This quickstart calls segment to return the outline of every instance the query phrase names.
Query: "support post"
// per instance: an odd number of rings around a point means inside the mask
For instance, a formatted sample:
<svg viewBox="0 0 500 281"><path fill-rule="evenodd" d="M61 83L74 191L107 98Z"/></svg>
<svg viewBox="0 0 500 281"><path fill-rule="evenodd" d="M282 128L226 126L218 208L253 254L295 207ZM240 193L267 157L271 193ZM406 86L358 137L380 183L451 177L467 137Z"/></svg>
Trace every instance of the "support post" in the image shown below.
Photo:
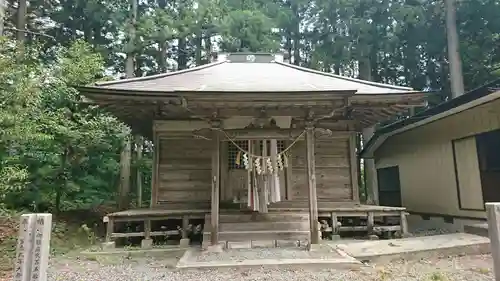
<svg viewBox="0 0 500 281"><path fill-rule="evenodd" d="M153 244L153 240L151 238L151 220L148 219L144 221L144 238L141 242L141 248L146 249L152 248Z"/></svg>
<svg viewBox="0 0 500 281"><path fill-rule="evenodd" d="M317 200L316 183L315 166L314 143L314 130L313 126L309 125L306 129L306 148L307 170L308 185L309 195L309 209L310 231L310 244L319 244L318 225L318 211Z"/></svg>
<svg viewBox="0 0 500 281"><path fill-rule="evenodd" d="M495 280L500 281L500 203L486 203L487 218L488 224L488 230L490 239L492 258L493 256L493 261Z"/></svg>
<svg viewBox="0 0 500 281"><path fill-rule="evenodd" d="M364 173L365 187L367 199L367 204L371 204L378 205L378 188L377 173L374 159L370 159L364 158L364 165L363 169ZM374 126L363 130L362 136L363 138L363 146L365 146L374 134L375 130Z"/></svg>
<svg viewBox="0 0 500 281"><path fill-rule="evenodd" d="M357 148L357 141L356 134L352 134L349 138L349 152L350 170L351 182L352 200L358 204L360 200L359 195L359 187L358 178L359 174L358 167L358 159L356 150Z"/></svg>
<svg viewBox="0 0 500 281"><path fill-rule="evenodd" d="M142 208L142 199L143 201L142 194L143 190L142 189L142 175L140 167L137 167L135 173L136 171L136 178L137 198L137 206L138 208ZM135 139L136 157L136 161L140 162L142 160L143 144L143 140L141 136L136 134Z"/></svg>
<svg viewBox="0 0 500 281"><path fill-rule="evenodd" d="M212 135L212 140L213 144L212 149L212 182L211 205L211 245L218 245L219 210L219 191L220 183L219 179L220 171L220 139L218 131L214 131Z"/></svg>
<svg viewBox="0 0 500 281"><path fill-rule="evenodd" d="M159 183L158 182L159 177L160 151L161 147L160 146L160 138L158 134L154 130L153 135L153 159L152 176L151 197L150 208L152 208L156 207L158 201L158 197L157 196Z"/></svg>
<svg viewBox="0 0 500 281"><path fill-rule="evenodd" d="M180 242L180 246L184 248L189 246L190 242L190 240L188 236L189 221L189 217L188 215L184 215L182 218L182 236Z"/></svg>

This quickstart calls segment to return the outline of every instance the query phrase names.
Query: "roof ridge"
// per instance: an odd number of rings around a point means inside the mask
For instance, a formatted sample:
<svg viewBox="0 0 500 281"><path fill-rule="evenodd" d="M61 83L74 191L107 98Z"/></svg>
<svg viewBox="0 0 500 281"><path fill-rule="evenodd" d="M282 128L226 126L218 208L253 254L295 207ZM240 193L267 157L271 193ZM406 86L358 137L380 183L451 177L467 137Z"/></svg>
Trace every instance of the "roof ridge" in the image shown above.
<svg viewBox="0 0 500 281"><path fill-rule="evenodd" d="M347 77L331 73L323 72L308 68L295 65L288 63L276 61L273 62L287 67L288 67L307 72L320 75L332 77L349 81L354 82L360 83L372 86L378 86L391 89L402 90L414 91L414 89L410 87L397 86L375 82Z"/></svg>
<svg viewBox="0 0 500 281"><path fill-rule="evenodd" d="M172 76L180 74L192 72L212 67L221 64L226 63L229 61L227 60L223 60L221 61L214 62L207 64L193 67L177 71L175 71L164 73L140 77L136 77L118 80L110 81L97 82L96 81L95 86L103 86L119 84L131 82L141 81L145 81L153 79L166 77L168 76Z"/></svg>

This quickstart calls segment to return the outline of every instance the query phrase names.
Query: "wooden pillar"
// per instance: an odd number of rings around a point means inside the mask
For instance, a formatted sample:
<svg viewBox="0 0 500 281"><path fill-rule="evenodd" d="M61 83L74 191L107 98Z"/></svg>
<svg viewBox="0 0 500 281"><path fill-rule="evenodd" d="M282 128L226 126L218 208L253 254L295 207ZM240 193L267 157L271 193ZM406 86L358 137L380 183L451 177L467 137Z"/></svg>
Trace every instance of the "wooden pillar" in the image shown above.
<svg viewBox="0 0 500 281"><path fill-rule="evenodd" d="M339 231L338 221L338 217L336 213L332 212L331 215L332 234L333 235L338 235Z"/></svg>
<svg viewBox="0 0 500 281"><path fill-rule="evenodd" d="M142 175L141 171L139 167L136 167L136 178L137 198L137 206L138 208L142 208L142 202L143 198L142 195L143 191L142 184ZM136 134L135 138L136 158L137 161L141 161L142 157L143 147L143 140L141 136Z"/></svg>
<svg viewBox="0 0 500 281"><path fill-rule="evenodd" d="M358 159L356 150L357 148L357 141L356 134L352 134L349 138L349 154L350 170L351 182L352 200L358 204L360 200L359 195L359 185L358 180L359 176L358 163Z"/></svg>
<svg viewBox="0 0 500 281"><path fill-rule="evenodd" d="M488 224L488 230L490 239L492 258L493 256L493 263L495 279L496 281L500 281L500 203L486 203L487 218Z"/></svg>
<svg viewBox="0 0 500 281"><path fill-rule="evenodd" d="M372 212L368 212L367 215L367 232L369 236L374 234L374 213Z"/></svg>
<svg viewBox="0 0 500 281"><path fill-rule="evenodd" d="M314 138L314 128L310 126L306 128L306 148L307 170L308 185L309 195L309 209L310 231L310 244L319 244L318 225L318 208L317 204L316 181L315 167Z"/></svg>
<svg viewBox="0 0 500 281"><path fill-rule="evenodd" d="M363 161L364 165L363 169L364 173L365 189L367 193L367 204L373 204L378 205L378 188L377 173L374 159L366 158ZM370 127L363 130L362 136L363 138L363 145L364 147L373 136L375 131L374 127ZM359 195L358 200L359 202Z"/></svg>
<svg viewBox="0 0 500 281"><path fill-rule="evenodd" d="M188 215L184 215L182 218L182 239L187 239L188 237L189 218L189 216Z"/></svg>
<svg viewBox="0 0 500 281"><path fill-rule="evenodd" d="M153 132L153 160L151 188L151 197L150 208L154 208L157 205L158 201L158 196L157 198L159 184L158 183L159 178L160 150L160 139L156 132Z"/></svg>
<svg viewBox="0 0 500 281"><path fill-rule="evenodd" d="M218 243L219 214L219 203L220 173L220 141L219 132L214 131L212 135L212 140L213 144L212 149L212 181L211 204L211 245L217 245Z"/></svg>
<svg viewBox="0 0 500 281"><path fill-rule="evenodd" d="M148 219L144 221L144 239L151 239L151 220Z"/></svg>

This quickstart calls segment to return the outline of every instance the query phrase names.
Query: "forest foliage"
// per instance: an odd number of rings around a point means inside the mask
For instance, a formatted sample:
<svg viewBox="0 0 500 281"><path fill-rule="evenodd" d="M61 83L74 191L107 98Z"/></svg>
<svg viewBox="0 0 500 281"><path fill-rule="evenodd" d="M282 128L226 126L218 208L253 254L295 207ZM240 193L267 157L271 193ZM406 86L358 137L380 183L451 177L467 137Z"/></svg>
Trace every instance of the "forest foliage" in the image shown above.
<svg viewBox="0 0 500 281"><path fill-rule="evenodd" d="M372 81L409 86L421 90L436 91L430 98L431 105L444 100L449 96L449 65L447 59L444 3L439 0L146 0L5 0L4 36L0 44L0 200L5 208L53 211L93 207L114 202L120 175L120 154L125 138L129 137L128 128L104 110L87 104L73 87L104 79L116 79L124 76L127 54L133 54L135 77L183 69L210 62L212 53L218 51L287 52L293 64L353 77L358 75L357 66L360 61L368 62ZM457 4L457 21L466 90L471 89L500 76L500 0L460 0ZM146 201L151 171L151 155L146 151L141 161L133 161L132 168L141 170ZM137 18L131 21L131 3L137 3ZM18 8L27 6L25 14Z"/></svg>

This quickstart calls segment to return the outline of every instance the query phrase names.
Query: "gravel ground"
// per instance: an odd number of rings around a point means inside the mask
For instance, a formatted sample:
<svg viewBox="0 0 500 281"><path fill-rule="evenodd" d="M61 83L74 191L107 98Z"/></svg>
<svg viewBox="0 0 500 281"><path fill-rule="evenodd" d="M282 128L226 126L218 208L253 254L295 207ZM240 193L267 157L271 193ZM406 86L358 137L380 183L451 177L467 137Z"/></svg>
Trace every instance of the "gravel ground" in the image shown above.
<svg viewBox="0 0 500 281"><path fill-rule="evenodd" d="M217 281L221 280L248 281L268 280L277 281L285 280L290 281L318 280L339 281L424 281L479 281L494 280L492 273L492 261L490 255L482 256L468 256L443 259L432 258L413 262L400 261L385 265L377 265L369 264L357 270L324 270L318 271L279 269L242 269L175 271L172 267L176 262L175 258L159 260L150 258L136 259L116 258L96 261L67 259L59 259L51 262L48 281L137 281L155 281L159 280L178 281Z"/></svg>

